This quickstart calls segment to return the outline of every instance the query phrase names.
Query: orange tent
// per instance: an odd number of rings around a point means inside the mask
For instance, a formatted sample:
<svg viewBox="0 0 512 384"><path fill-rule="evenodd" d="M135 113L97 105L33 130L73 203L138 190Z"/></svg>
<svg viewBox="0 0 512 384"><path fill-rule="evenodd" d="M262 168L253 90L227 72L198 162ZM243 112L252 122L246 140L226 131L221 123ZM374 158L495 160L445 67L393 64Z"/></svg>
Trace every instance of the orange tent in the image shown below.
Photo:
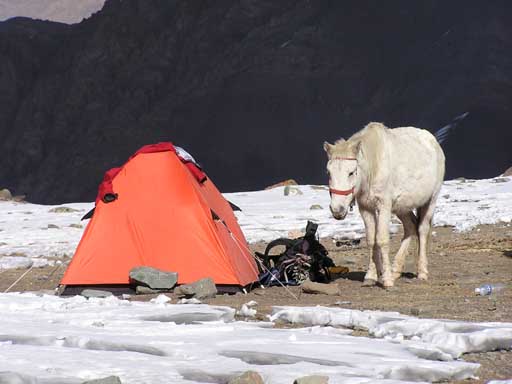
<svg viewBox="0 0 512 384"><path fill-rule="evenodd" d="M67 290L73 286L125 286L129 284L129 271L135 266L149 266L165 271L178 272L178 284L190 283L202 278L211 277L217 285L233 285L243 287L258 280L257 267L230 205L196 164L188 159L180 157L171 143L160 143L142 148L121 167L108 171L100 188L94 212L61 283Z"/></svg>

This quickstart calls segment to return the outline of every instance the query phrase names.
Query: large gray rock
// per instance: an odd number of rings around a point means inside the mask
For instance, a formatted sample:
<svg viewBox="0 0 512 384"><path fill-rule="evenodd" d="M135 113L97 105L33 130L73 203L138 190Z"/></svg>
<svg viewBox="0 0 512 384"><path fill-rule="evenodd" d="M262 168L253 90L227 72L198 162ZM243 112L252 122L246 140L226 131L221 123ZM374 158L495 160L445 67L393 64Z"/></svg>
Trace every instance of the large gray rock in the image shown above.
<svg viewBox="0 0 512 384"><path fill-rule="evenodd" d="M136 267L131 270L129 274L130 280L140 285L145 285L152 289L170 290L176 285L178 277L178 273L174 272L166 272L150 267L141 266L143 267Z"/></svg>
<svg viewBox="0 0 512 384"><path fill-rule="evenodd" d="M184 296L188 298L194 297L198 299L204 299L213 297L217 294L217 290L215 284L211 278L204 278L193 283L179 286L173 292L179 296Z"/></svg>
<svg viewBox="0 0 512 384"><path fill-rule="evenodd" d="M83 289L85 290L81 291L81 295L87 298L92 298L94 297L99 298L103 298L108 297L113 295L112 292L108 291L99 290L91 289Z"/></svg>
<svg viewBox="0 0 512 384"><path fill-rule="evenodd" d="M327 384L329 379L329 377L328 376L316 375L310 375L308 376L300 377L294 381L294 384Z"/></svg>
<svg viewBox="0 0 512 384"><path fill-rule="evenodd" d="M137 295L152 294L156 294L161 293L161 290L152 289L146 286L138 285L135 290Z"/></svg>
<svg viewBox="0 0 512 384"><path fill-rule="evenodd" d="M339 288L337 284L326 284L313 282L307 279L301 286L303 292L306 293L314 294L337 295L341 294Z"/></svg>
<svg viewBox="0 0 512 384"><path fill-rule="evenodd" d="M10 200L12 199L12 195L10 191L7 189L1 189L0 192L0 200Z"/></svg>
<svg viewBox="0 0 512 384"><path fill-rule="evenodd" d="M83 384L123 384L118 376L109 376L104 378L99 379L89 380L82 383Z"/></svg>
<svg viewBox="0 0 512 384"><path fill-rule="evenodd" d="M262 384L264 383L262 378L257 372L253 371L246 371L241 375L233 378L229 380L228 384Z"/></svg>

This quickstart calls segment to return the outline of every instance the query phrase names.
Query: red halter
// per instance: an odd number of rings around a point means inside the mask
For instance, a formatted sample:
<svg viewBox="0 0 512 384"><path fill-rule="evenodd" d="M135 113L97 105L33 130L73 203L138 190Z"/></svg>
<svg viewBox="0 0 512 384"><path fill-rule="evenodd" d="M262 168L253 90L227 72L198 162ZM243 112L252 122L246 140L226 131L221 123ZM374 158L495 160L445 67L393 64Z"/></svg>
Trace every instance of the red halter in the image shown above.
<svg viewBox="0 0 512 384"><path fill-rule="evenodd" d="M331 188L329 188L330 195L331 194L342 195L346 196L354 193L354 187L350 188L352 189L346 190L339 190Z"/></svg>
<svg viewBox="0 0 512 384"><path fill-rule="evenodd" d="M346 190L339 190L331 188L329 188L330 195L331 194L333 194L346 196L354 193L355 187L350 188L352 189ZM351 157L333 157L332 160L357 160L357 158Z"/></svg>

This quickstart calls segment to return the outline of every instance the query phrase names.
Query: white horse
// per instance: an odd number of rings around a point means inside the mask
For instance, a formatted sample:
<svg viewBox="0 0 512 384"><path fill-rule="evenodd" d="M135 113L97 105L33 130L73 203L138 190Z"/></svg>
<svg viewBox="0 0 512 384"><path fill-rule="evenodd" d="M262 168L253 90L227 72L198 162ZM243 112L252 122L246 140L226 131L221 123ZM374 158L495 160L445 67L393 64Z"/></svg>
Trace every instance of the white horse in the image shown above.
<svg viewBox="0 0 512 384"><path fill-rule="evenodd" d="M324 142L324 148L328 156L327 170L330 176L329 186L331 195L330 208L334 219L343 220L355 198L365 225L367 242L370 249L369 267L365 277L365 285L375 284L378 280L385 288L392 287L396 278L400 277L412 236L418 236L419 240L417 270L417 277L422 280L428 280L427 261L427 244L437 197L444 179L445 167L445 156L435 137L426 130L410 127L390 129L379 123L372 122L347 140L339 139L334 145ZM389 257L389 224L392 213L396 214L403 224L404 234L391 271Z"/></svg>

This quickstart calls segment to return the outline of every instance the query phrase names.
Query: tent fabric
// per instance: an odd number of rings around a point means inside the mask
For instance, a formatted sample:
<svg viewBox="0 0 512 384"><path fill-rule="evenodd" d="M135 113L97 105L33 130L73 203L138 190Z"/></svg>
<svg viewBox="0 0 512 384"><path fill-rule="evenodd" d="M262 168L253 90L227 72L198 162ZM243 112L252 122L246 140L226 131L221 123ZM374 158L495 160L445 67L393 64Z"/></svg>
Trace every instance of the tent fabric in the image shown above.
<svg viewBox="0 0 512 384"><path fill-rule="evenodd" d="M146 148L159 150L140 150L122 166L109 173L102 185L109 182L118 199L107 203L101 199L97 200L94 214L84 233L73 258L61 282L62 285L102 285L129 284L129 271L136 266L149 266L165 271L178 272L178 284L190 283L201 278L211 277L217 285L232 285L245 286L258 280L258 271L253 257L230 206L209 178L199 179L189 166L190 162L183 162L172 148L168 146L150 146ZM105 187L100 187L100 191L106 191ZM195 170L203 172L196 165Z"/></svg>
<svg viewBox="0 0 512 384"><path fill-rule="evenodd" d="M145 145L141 148L128 159L129 161L136 156L143 153L151 153L168 151L176 153L179 159L186 165L189 170L196 178L201 183L206 180L206 175L192 157L183 149L179 147L175 147L171 142L162 142L161 143ZM116 167L107 171L104 176L103 180L98 189L98 193L96 199L96 204L101 200L105 201L105 196L110 195L115 195L112 182L114 178L120 171L123 167Z"/></svg>

